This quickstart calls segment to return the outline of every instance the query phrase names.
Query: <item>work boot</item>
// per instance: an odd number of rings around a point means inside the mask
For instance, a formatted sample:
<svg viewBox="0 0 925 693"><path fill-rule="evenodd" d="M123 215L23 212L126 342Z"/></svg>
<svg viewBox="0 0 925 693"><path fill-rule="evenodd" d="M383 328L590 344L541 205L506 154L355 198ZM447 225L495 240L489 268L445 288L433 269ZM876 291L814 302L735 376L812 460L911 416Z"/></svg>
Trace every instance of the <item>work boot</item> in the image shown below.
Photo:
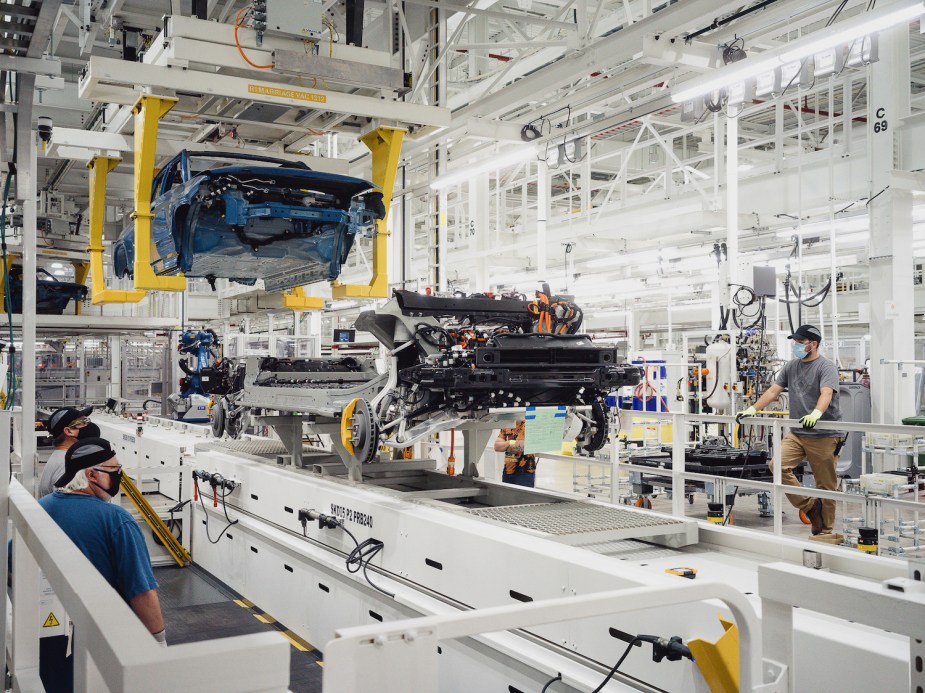
<svg viewBox="0 0 925 693"><path fill-rule="evenodd" d="M823 532L824 526L823 522L822 501L818 498L813 500L812 504L809 508L804 510L806 517L810 520L811 524L812 535L817 535Z"/></svg>

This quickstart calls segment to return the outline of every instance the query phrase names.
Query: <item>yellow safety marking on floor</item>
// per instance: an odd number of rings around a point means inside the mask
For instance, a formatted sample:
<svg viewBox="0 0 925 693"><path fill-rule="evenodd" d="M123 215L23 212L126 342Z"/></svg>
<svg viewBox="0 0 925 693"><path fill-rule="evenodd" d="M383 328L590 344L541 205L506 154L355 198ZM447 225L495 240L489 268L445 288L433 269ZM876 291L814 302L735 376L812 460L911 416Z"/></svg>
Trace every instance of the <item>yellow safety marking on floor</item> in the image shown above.
<svg viewBox="0 0 925 693"><path fill-rule="evenodd" d="M262 622L266 624L271 624L275 623L275 619L267 614L254 614L255 618Z"/></svg>
<svg viewBox="0 0 925 693"><path fill-rule="evenodd" d="M53 627L60 626L60 623L53 613L54 612L50 612L48 616L45 620L43 624L43 628Z"/></svg>
<svg viewBox="0 0 925 693"><path fill-rule="evenodd" d="M238 605L243 608L253 608L255 605L248 600L244 599L237 599L233 601Z"/></svg>
<svg viewBox="0 0 925 693"><path fill-rule="evenodd" d="M303 652L309 652L314 649L311 645L290 631L286 630L287 631L279 631L282 636L291 643L293 647Z"/></svg>

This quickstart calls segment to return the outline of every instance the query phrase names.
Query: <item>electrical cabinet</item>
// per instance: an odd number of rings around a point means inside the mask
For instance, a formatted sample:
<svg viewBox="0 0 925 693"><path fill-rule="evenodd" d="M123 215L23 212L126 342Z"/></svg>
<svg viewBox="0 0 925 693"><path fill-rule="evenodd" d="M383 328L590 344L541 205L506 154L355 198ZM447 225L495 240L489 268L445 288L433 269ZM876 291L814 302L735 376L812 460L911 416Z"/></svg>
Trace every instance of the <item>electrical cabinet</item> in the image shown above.
<svg viewBox="0 0 925 693"><path fill-rule="evenodd" d="M323 30L323 6L320 0L266 0L266 26L265 33L270 34L280 34L295 35L307 40L316 40L320 38Z"/></svg>

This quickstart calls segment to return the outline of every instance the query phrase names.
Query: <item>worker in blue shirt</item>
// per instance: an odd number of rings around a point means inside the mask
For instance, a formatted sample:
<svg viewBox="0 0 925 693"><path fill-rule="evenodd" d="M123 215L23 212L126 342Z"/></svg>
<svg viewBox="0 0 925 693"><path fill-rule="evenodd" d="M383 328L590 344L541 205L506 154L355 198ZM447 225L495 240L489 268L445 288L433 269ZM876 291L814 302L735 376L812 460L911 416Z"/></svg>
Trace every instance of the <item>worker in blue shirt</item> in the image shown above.
<svg viewBox="0 0 925 693"><path fill-rule="evenodd" d="M120 489L122 468L109 442L101 437L77 441L67 452L64 473L55 484L57 490L38 501L41 505L130 607L159 643L166 645L165 628L159 601L156 582L143 536L134 518L119 505L110 502Z"/></svg>

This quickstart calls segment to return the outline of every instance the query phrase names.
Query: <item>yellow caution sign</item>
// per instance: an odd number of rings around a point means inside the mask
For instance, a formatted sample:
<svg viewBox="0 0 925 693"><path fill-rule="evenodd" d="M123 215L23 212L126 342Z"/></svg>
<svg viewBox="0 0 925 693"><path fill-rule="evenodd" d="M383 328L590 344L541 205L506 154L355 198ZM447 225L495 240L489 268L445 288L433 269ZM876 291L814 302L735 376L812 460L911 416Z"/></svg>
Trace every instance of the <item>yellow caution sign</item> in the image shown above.
<svg viewBox="0 0 925 693"><path fill-rule="evenodd" d="M61 625L58 620L53 613L54 612L49 612L48 616L45 620L42 627L45 628L56 627Z"/></svg>

